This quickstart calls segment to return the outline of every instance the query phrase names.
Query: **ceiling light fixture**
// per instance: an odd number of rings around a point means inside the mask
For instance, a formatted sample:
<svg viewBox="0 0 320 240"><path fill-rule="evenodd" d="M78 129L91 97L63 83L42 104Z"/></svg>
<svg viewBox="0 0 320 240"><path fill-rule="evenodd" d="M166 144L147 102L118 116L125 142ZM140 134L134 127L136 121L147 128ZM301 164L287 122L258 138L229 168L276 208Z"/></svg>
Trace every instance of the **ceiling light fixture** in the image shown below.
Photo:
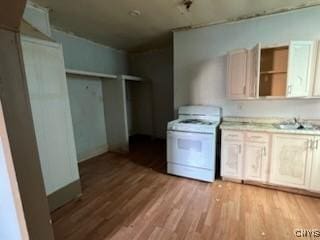
<svg viewBox="0 0 320 240"><path fill-rule="evenodd" d="M193 3L193 0L184 0L183 3L188 11L189 11L190 8Z"/></svg>
<svg viewBox="0 0 320 240"><path fill-rule="evenodd" d="M129 13L130 16L136 17L141 15L141 12L138 10L131 10Z"/></svg>

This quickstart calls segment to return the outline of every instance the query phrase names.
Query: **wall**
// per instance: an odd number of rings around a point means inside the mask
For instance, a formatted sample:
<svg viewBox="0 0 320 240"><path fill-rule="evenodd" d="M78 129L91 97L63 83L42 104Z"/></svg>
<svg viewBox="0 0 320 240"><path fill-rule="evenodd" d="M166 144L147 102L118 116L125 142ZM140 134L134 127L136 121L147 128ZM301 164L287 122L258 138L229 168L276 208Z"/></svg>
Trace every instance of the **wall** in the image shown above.
<svg viewBox="0 0 320 240"><path fill-rule="evenodd" d="M68 82L69 94L73 124L77 149L77 157L80 161L84 159L90 158L90 156L98 154L107 150L106 128L105 127L104 109L101 80L97 79L84 79L78 76L68 76Z"/></svg>
<svg viewBox="0 0 320 240"><path fill-rule="evenodd" d="M104 46L82 38L56 30L52 30L52 37L58 42L62 43L64 51L65 64L67 68L78 70L87 71L110 74L123 74L127 72L127 54L123 51Z"/></svg>
<svg viewBox="0 0 320 240"><path fill-rule="evenodd" d="M12 0L10 1L3 1L1 2L0 15L0 27L1 29L5 29L13 31L18 31L21 22L21 18L26 4L26 0Z"/></svg>
<svg viewBox="0 0 320 240"><path fill-rule="evenodd" d="M28 239L29 237L27 232L25 220L23 211L18 187L10 150L3 113L1 103L0 106L0 171L0 196L6 196L2 200L0 206L0 239L17 239L15 240L24 239Z"/></svg>
<svg viewBox="0 0 320 240"><path fill-rule="evenodd" d="M231 101L226 99L226 58L225 56L228 51L239 48L253 48L259 41L263 44L268 44L282 42L286 42L290 40L301 40L320 39L320 31L318 25L320 18L320 7L313 7L286 13L251 19L233 23L216 25L187 31L175 32L174 35L174 106L176 110L180 105L191 104L204 104L217 105L223 107L223 112L224 116L230 115L237 116L266 116L289 117L298 116L308 118L320 118L320 104L320 100L281 100L263 101L259 100L249 101Z"/></svg>
<svg viewBox="0 0 320 240"><path fill-rule="evenodd" d="M105 118L103 104L102 81L107 81L95 78L81 76L67 75L70 101L73 123L78 161L84 160L104 152L108 149L105 122ZM65 64L66 68L85 71L89 71L110 74L123 74L127 73L127 56L125 52L108 47L56 30L52 30L52 37L58 42L62 43L64 52Z"/></svg>
<svg viewBox="0 0 320 240"><path fill-rule="evenodd" d="M29 238L26 228L24 215L21 203L19 190L17 185L17 181L11 155L2 108L0 105L0 136L1 134L0 143L0 196L6 196L1 199L0 210L0 239L16 239ZM12 14L12 10L16 7L16 4L6 2L6 7L2 7L0 11L8 12L11 14L7 15L1 13L0 26L6 28L13 29L17 29L20 21L22 11L20 10L18 14ZM5 35L14 37L16 35L8 31L1 31L1 37L4 39L8 39ZM6 41L1 41L0 52L4 51L5 47L9 53L14 49L7 49ZM0 77L6 77L3 71L5 69L1 69L0 73ZM10 55L2 55L1 61L9 61L4 58ZM22 2L21 10L26 2ZM18 56L15 55L16 61ZM9 69L9 71L13 69Z"/></svg>
<svg viewBox="0 0 320 240"><path fill-rule="evenodd" d="M0 239L22 239L19 220L17 214L14 197L14 190L17 190L11 188L10 178L6 164L3 147L3 145L1 142L0 149L0 192L1 196L7 196L4 197L0 206Z"/></svg>
<svg viewBox="0 0 320 240"><path fill-rule="evenodd" d="M18 34L0 29L0 83L1 87L0 92L0 96L7 129L7 132L19 189L25 217L28 231L30 239L40 240L45 239L49 240L54 239L53 232L49 219L50 219L48 206L41 172L40 163L32 117L31 110L22 57L20 41Z"/></svg>
<svg viewBox="0 0 320 240"><path fill-rule="evenodd" d="M157 50L141 53L131 54L129 59L130 67L130 74L141 76L151 80L152 87L153 123L153 128L154 136L160 138L166 138L166 131L167 123L173 119L173 51L171 47L166 49Z"/></svg>
<svg viewBox="0 0 320 240"><path fill-rule="evenodd" d="M153 129L153 120L152 87L152 83L147 78L142 81L126 81L126 103L127 117L129 136L139 135L154 136Z"/></svg>

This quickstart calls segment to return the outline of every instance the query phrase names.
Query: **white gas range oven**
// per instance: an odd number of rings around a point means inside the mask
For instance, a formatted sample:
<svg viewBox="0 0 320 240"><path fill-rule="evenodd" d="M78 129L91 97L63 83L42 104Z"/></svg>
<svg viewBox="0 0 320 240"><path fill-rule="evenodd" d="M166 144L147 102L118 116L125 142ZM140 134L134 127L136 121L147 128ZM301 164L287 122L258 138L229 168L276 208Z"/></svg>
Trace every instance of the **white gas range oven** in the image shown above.
<svg viewBox="0 0 320 240"><path fill-rule="evenodd" d="M204 181L213 182L215 178L216 148L216 138L217 128L221 120L221 110L219 107L207 106L181 106L178 111L179 119L169 122L167 128L167 172L171 174L196 179Z"/></svg>

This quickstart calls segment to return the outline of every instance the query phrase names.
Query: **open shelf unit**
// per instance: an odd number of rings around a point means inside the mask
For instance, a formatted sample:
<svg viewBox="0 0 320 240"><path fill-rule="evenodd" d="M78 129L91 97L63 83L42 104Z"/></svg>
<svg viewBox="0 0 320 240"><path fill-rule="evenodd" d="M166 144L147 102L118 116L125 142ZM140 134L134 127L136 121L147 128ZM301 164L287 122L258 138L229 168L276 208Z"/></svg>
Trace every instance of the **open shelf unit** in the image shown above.
<svg viewBox="0 0 320 240"><path fill-rule="evenodd" d="M70 69L66 69L66 73L69 74L78 75L94 77L100 78L117 79L117 75L107 74L100 73L94 72L85 71Z"/></svg>
<svg viewBox="0 0 320 240"><path fill-rule="evenodd" d="M260 43L250 49L236 49L227 53L227 76L226 93L228 98L233 100L246 99L272 99L281 98L285 99L300 98L312 98L312 96L320 96L319 92L320 86L314 78L315 66L320 61L315 59L316 55L315 50L319 51L319 47L315 45L315 41L299 41L271 45L264 45L262 48Z"/></svg>
<svg viewBox="0 0 320 240"><path fill-rule="evenodd" d="M93 72L85 71L70 69L66 69L66 73L68 74L86 76L100 78L114 79L118 79L132 81L144 81L144 79L140 77L131 75L118 75L108 74Z"/></svg>
<svg viewBox="0 0 320 240"><path fill-rule="evenodd" d="M150 132L152 133L152 104L152 97L151 93L152 89L150 81L146 81L141 77L129 75L116 75L85 71L70 69L66 69L66 74L95 78L101 80L103 94L104 110L105 116L107 116L107 120L105 123L108 142L108 150L116 152L128 152L129 148L129 136L132 134L144 134Z"/></svg>
<svg viewBox="0 0 320 240"><path fill-rule="evenodd" d="M264 71L259 73L262 75L269 74L285 74L288 72L286 71Z"/></svg>
<svg viewBox="0 0 320 240"><path fill-rule="evenodd" d="M286 95L287 81L288 57L289 50L289 46L281 46L277 47L261 49L260 68L260 76L259 93L259 97L282 97Z"/></svg>
<svg viewBox="0 0 320 240"><path fill-rule="evenodd" d="M120 75L119 77L124 80L135 81L144 81L144 79L140 77L129 75Z"/></svg>

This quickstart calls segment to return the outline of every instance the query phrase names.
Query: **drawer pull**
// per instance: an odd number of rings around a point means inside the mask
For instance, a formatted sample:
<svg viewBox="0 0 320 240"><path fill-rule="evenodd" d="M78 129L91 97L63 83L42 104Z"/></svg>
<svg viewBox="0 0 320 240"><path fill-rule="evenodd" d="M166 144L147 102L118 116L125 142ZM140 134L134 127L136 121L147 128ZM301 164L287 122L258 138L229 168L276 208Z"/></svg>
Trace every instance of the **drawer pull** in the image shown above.
<svg viewBox="0 0 320 240"><path fill-rule="evenodd" d="M309 140L309 138L306 142L306 147L307 151L308 149L312 149L312 141ZM310 142L311 142L311 143L310 144Z"/></svg>
<svg viewBox="0 0 320 240"><path fill-rule="evenodd" d="M234 134L231 134L227 135L227 137L238 137L238 135Z"/></svg>
<svg viewBox="0 0 320 240"><path fill-rule="evenodd" d="M260 136L250 136L250 138L256 139L260 139L264 137Z"/></svg>

